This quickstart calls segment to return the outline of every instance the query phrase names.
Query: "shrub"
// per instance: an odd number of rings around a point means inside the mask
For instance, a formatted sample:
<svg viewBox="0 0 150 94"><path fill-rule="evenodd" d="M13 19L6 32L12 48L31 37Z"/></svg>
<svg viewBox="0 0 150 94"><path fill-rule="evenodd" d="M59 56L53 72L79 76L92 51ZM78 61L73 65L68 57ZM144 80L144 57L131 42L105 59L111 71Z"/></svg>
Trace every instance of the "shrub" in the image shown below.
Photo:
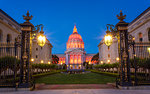
<svg viewBox="0 0 150 94"><path fill-rule="evenodd" d="M9 68L13 71L18 71L20 67L19 68L20 60L14 57L10 56L4 56L6 57L1 57L0 60L0 72L2 72Z"/></svg>

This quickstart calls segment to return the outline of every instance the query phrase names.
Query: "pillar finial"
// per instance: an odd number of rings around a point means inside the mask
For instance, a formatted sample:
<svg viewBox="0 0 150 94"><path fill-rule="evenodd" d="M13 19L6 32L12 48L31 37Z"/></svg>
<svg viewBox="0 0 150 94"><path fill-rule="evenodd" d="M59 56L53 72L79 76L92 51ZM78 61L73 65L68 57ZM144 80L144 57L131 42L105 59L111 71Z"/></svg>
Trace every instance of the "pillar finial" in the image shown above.
<svg viewBox="0 0 150 94"><path fill-rule="evenodd" d="M123 15L122 10L120 10L120 15L117 15L117 17L120 21L121 22L125 22L123 20L125 19L126 15Z"/></svg>
<svg viewBox="0 0 150 94"><path fill-rule="evenodd" d="M25 17L25 15L23 15L23 19L27 21L25 22L29 22L29 19L30 21L33 17L31 14L31 17L28 10Z"/></svg>

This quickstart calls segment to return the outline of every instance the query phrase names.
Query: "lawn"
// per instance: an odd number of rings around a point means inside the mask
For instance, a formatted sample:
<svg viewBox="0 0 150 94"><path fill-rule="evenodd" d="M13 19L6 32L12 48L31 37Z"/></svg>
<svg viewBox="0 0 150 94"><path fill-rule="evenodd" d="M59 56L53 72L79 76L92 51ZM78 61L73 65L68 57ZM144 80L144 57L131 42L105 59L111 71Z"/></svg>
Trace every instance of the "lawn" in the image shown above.
<svg viewBox="0 0 150 94"><path fill-rule="evenodd" d="M114 83L115 81L115 77L107 76L101 74L93 73L77 74L70 74L56 73L58 74L54 74L42 77L35 80L36 83L40 83L51 84L99 84Z"/></svg>

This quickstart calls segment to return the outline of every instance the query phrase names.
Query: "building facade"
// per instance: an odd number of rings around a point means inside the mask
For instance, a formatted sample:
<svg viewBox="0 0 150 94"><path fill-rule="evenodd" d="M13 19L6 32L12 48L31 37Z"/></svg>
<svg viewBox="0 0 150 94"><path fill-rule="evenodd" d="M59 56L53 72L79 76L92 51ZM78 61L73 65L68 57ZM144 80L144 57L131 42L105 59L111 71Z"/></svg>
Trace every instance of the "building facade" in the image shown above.
<svg viewBox="0 0 150 94"><path fill-rule="evenodd" d="M150 7L147 9L137 17L129 24L128 28L128 32L135 38L135 42L150 42Z"/></svg>
<svg viewBox="0 0 150 94"><path fill-rule="evenodd" d="M74 32L70 35L68 40L66 44L66 49L65 54L54 54L57 55L59 58L59 64L65 64L67 65L67 69L84 69L83 64L83 62L90 62L88 63L92 64L91 60L92 58L95 54L86 54L86 51L84 49L84 43L81 36L78 32L75 24L73 31Z"/></svg>
<svg viewBox="0 0 150 94"><path fill-rule="evenodd" d="M119 61L118 57L119 59L118 50L118 40L115 38L113 38L113 42L111 46L109 47L105 45L104 40L101 41L98 46L99 48L99 62L100 64L107 63L114 63Z"/></svg>
<svg viewBox="0 0 150 94"><path fill-rule="evenodd" d="M135 50L136 54L136 55L140 55L139 52L140 54L143 50L143 54L145 54L145 56L149 56L148 53L147 48L145 48L149 46L147 43L150 43L150 7L143 12L130 23L129 22L128 29L129 34L131 34L135 39L135 46L143 46L142 50L140 47L141 52L140 50L140 53L138 49ZM113 42L109 49L108 48L104 43L104 39L103 41L102 39L98 46L99 50L99 59L100 63L111 63L118 62L119 58L118 57L118 41L117 39L113 39ZM130 48L130 56L132 59L131 55L132 51ZM144 47L145 45L146 47Z"/></svg>
<svg viewBox="0 0 150 94"><path fill-rule="evenodd" d="M14 48L15 38L17 38L21 33L21 25L12 18L6 13L2 10L0 8L0 49L1 47L0 52L0 57L4 56L5 55L15 56L14 52ZM37 43L37 39L35 39L37 38L33 39L32 44L32 55L33 63L51 63L52 61L52 46L50 42L48 41L50 40L46 40L46 45L45 43L44 47L40 47ZM18 59L20 59L21 53L21 49L18 49Z"/></svg>

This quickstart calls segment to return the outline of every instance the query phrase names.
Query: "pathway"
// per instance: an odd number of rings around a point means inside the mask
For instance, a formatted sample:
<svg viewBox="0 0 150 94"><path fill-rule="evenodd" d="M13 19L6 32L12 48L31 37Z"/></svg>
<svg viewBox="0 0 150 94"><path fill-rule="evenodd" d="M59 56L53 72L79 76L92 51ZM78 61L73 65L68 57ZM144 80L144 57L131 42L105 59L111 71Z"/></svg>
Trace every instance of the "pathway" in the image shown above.
<svg viewBox="0 0 150 94"><path fill-rule="evenodd" d="M36 86L36 90L42 90L57 89L115 89L116 88L114 84L70 84L58 85L54 84L56 85L50 85L40 84L36 84L35 88Z"/></svg>
<svg viewBox="0 0 150 94"><path fill-rule="evenodd" d="M150 94L150 90L126 90L112 89L65 89L63 90L43 90L29 91L24 91L10 92L0 92L0 94Z"/></svg>

